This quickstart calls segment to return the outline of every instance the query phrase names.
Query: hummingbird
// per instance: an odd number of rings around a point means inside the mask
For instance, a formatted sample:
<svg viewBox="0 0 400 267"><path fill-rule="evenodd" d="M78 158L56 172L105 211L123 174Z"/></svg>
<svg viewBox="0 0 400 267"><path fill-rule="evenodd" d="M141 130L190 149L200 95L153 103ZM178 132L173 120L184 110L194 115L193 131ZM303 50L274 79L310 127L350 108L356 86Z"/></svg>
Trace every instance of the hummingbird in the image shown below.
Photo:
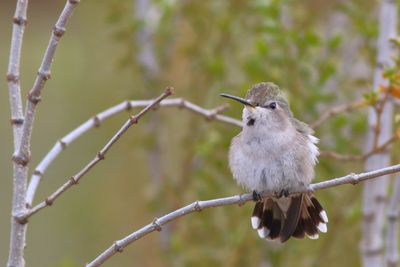
<svg viewBox="0 0 400 267"><path fill-rule="evenodd" d="M254 85L243 98L227 94L220 94L220 96L232 99L244 105L242 116L243 127L241 132L232 139L229 151L229 166L235 181L246 189L253 192L253 198L256 203L251 218L252 228L257 230L259 236L264 239L271 240L277 240L283 243L291 237L300 238L307 236L311 239L317 239L320 232L327 232L328 217L326 212L313 194L305 190L313 179L315 174L314 169L319 151L316 145L319 139L314 136L314 132L310 126L294 117L288 102L278 86L270 82L263 82ZM273 192L270 197L262 198L260 193L264 191ZM303 191L307 193L290 194L290 193Z"/></svg>

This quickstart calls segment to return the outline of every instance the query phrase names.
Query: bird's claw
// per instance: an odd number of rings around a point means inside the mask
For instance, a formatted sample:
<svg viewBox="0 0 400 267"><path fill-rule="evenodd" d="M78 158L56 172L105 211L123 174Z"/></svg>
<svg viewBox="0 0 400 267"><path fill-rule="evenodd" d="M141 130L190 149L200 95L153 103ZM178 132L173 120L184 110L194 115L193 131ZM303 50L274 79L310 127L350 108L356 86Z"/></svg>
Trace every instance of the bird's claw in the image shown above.
<svg viewBox="0 0 400 267"><path fill-rule="evenodd" d="M260 194L261 193L259 193L255 190L253 190L253 201L256 202L260 202L258 201L262 200L262 198Z"/></svg>
<svg viewBox="0 0 400 267"><path fill-rule="evenodd" d="M282 189L281 191L273 193L275 194L273 195L277 198L288 197L289 195L290 194L288 189Z"/></svg>

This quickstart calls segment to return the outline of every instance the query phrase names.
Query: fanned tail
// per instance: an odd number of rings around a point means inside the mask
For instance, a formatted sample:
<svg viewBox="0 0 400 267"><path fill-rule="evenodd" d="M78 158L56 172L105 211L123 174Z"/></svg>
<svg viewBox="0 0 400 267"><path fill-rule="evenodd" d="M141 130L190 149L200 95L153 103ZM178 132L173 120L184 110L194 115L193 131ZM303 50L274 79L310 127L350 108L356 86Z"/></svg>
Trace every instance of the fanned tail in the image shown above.
<svg viewBox="0 0 400 267"><path fill-rule="evenodd" d="M260 237L270 240L279 239L281 243L286 241L292 236L296 238L302 238L307 235L310 239L317 239L319 236L319 232L326 233L327 229L328 218L326 213L316 198L311 194L305 193L294 196L279 198L268 198L256 203L251 219L252 227L257 230Z"/></svg>

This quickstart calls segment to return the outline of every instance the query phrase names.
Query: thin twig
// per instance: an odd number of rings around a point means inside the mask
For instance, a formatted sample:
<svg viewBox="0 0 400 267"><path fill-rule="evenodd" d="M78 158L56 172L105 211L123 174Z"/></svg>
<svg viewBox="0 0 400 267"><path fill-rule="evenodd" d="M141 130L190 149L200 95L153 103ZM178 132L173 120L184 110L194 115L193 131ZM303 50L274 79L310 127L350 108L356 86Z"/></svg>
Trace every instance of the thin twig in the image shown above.
<svg viewBox="0 0 400 267"><path fill-rule="evenodd" d="M241 206L246 203L253 200L253 194L245 194L203 201L196 201L188 205L178 209L159 218L155 218L152 222L138 230L123 238L114 242L114 243L91 262L86 265L86 267L92 267L99 266L109 259L111 257L118 252L122 252L126 246L155 231L162 231L162 226L174 220L194 212L201 211L208 208L237 204ZM329 188L345 184L352 184L354 185L362 181L393 173L400 172L400 164L398 164L369 172L357 174L352 173L342 177L336 178L318 183L312 184L305 191L291 192L291 194L314 191L322 189ZM273 192L263 192L261 197L272 196Z"/></svg>
<svg viewBox="0 0 400 267"><path fill-rule="evenodd" d="M149 106L153 100L138 100L136 101L126 101L107 109L97 114L85 122L56 142L52 148L41 161L35 169L29 183L26 200L26 207L30 208L32 204L36 190L45 172L49 166L57 157L64 150L74 141L89 130L100 126L103 121L125 110L129 111L133 108ZM212 109L205 109L191 102L181 98L174 99L165 99L159 103L158 107L176 107L183 108L203 117L209 121L215 120L240 127L242 125L241 121L219 114L227 108L227 105L223 105Z"/></svg>
<svg viewBox="0 0 400 267"><path fill-rule="evenodd" d="M6 79L8 84L9 98L11 114L11 120L13 131L14 155L19 148L20 144L22 129L22 125L24 120L23 115L23 109L21 97L20 78L20 63L24 32L27 21L27 16L28 0L17 0L15 13L13 19L13 26L8 67ZM7 266L24 266L24 251L27 225L21 223L13 217L14 215L25 211L24 205L27 179L27 166L20 164L16 161L13 161L13 179L12 212L9 251Z"/></svg>
<svg viewBox="0 0 400 267"><path fill-rule="evenodd" d="M365 105L365 100L359 100L357 101L356 101L341 105L334 107L331 108L323 113L317 120L310 124L310 126L314 129L318 128L319 127L325 122L332 117L340 113L349 112L357 108L363 107L368 105Z"/></svg>
<svg viewBox="0 0 400 267"><path fill-rule="evenodd" d="M68 179L69 180L60 187L53 193L42 202L26 212L18 215L18 219L22 222L25 222L31 216L47 206L51 206L58 197L67 190L74 185L78 183L83 176L87 173L100 161L104 159L106 154L113 144L118 141L123 134L134 124L136 124L141 117L161 102L165 98L169 96L173 93L173 87L168 87L163 94L162 94L143 109L136 115L131 116L108 142L104 146L88 164L84 167L77 173Z"/></svg>
<svg viewBox="0 0 400 267"><path fill-rule="evenodd" d="M395 181L394 190L389 203L387 214L388 224L387 223L386 242L386 256L385 254L386 262L386 266L390 267L394 267L398 266L399 257L398 246L398 229L400 210L400 176Z"/></svg>
<svg viewBox="0 0 400 267"><path fill-rule="evenodd" d="M342 154L332 151L320 151L320 157L327 157L342 161L358 161L365 160L374 155L378 153L384 152L393 142L397 141L400 137L397 133L396 133L386 141L382 144L376 147L375 147L370 151L362 155L356 155Z"/></svg>
<svg viewBox="0 0 400 267"><path fill-rule="evenodd" d="M6 78L8 83L9 97L10 106L11 112L11 121L13 129L14 143L14 150L18 150L19 142L21 137L21 133L23 121L23 110L21 98L20 79L20 65L21 51L23 42L23 38L25 27L27 20L26 16L28 5L28 1L19 0L17 3L15 14L13 18L13 26L10 50L8 69Z"/></svg>
<svg viewBox="0 0 400 267"><path fill-rule="evenodd" d="M34 118L35 118L36 108L41 98L42 90L47 80L50 79L50 70L54 57L57 46L61 38L66 31L65 27L68 20L70 18L75 7L79 4L80 0L68 0L54 27L46 50L40 67L37 74L34 84L27 97L25 116L20 144L18 152L15 157L26 165L30 162L30 152L31 140Z"/></svg>

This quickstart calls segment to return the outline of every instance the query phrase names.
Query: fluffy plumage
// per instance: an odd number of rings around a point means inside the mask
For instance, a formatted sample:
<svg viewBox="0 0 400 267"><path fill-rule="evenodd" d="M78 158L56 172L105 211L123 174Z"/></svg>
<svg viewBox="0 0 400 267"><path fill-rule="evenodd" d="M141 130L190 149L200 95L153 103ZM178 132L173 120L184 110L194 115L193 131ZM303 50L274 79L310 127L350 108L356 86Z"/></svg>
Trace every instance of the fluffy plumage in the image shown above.
<svg viewBox="0 0 400 267"><path fill-rule="evenodd" d="M314 169L319 153L317 146L318 140L313 134L313 130L306 124L294 118L287 101L277 85L271 83L260 83L253 86L246 95L246 101L252 105L245 105L242 118L244 126L242 132L232 139L229 156L229 162L232 173L236 181L245 188L252 191L272 191L278 193L284 191L298 191L308 186L314 177ZM252 227L257 230L260 237L268 239L277 239L284 242L292 236L299 238L307 236L313 239L318 238L318 233L327 231L327 218L326 213L312 194L300 194L295 196L276 198L269 198L256 203L251 219Z"/></svg>

